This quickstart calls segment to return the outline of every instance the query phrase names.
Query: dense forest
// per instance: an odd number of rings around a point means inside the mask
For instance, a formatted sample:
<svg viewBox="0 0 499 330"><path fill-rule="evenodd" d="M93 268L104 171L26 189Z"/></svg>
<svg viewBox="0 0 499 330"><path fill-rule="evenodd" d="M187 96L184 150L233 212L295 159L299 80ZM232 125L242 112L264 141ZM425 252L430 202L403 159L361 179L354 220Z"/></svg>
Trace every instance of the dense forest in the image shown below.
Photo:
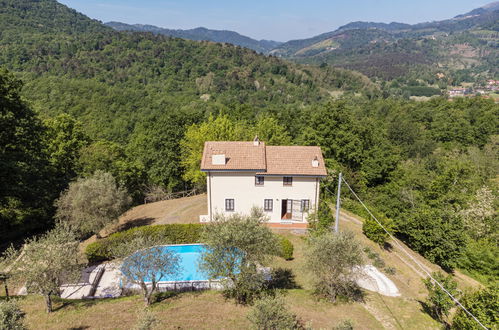
<svg viewBox="0 0 499 330"><path fill-rule="evenodd" d="M415 250L446 269L462 268L483 282L496 281L499 275L498 254L497 201L499 160L499 106L490 100L475 98L449 100L436 98L426 102L417 102L387 95L378 85L359 73L330 67L298 65L232 45L190 41L145 33L115 32L53 1L1 0L0 73L0 164L1 168L0 215L2 241L10 241L49 228L53 223L54 201L70 182L100 170L111 173L139 204L149 190L159 187L168 191L179 191L194 187L203 188L204 180L198 169L202 142L209 140L247 140L257 134L270 144L320 145L332 177L324 182L324 199L335 189L333 179L340 170L379 217L390 224L396 234ZM345 200L345 206L358 213L362 212L353 201Z"/></svg>

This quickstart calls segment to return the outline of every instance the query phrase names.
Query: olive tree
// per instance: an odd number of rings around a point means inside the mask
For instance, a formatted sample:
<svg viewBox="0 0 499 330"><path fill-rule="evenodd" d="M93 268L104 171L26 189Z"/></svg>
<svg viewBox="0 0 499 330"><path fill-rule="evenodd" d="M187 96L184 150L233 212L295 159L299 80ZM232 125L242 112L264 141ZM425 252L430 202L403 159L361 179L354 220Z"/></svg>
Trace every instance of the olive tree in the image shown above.
<svg viewBox="0 0 499 330"><path fill-rule="evenodd" d="M39 237L32 238L27 240L17 256L13 256L12 263L11 276L24 283L28 293L39 294L45 296L46 309L47 313L52 312L52 297L61 295L60 288L62 284L69 283L74 283L80 279L81 273L83 266L79 261L79 243L76 239L74 234L61 226L57 226L56 228Z"/></svg>
<svg viewBox="0 0 499 330"><path fill-rule="evenodd" d="M361 274L361 267L363 263L362 253L360 244L356 240L351 232L329 233L313 236L309 238L308 246L306 252L306 267L314 275L314 286L317 294L321 295L334 302L335 302L339 295L347 298L354 298L359 291L358 287L355 281Z"/></svg>
<svg viewBox="0 0 499 330"><path fill-rule="evenodd" d="M126 210L131 201L125 189L118 186L113 176L109 173L100 171L96 171L93 175L87 178L80 178L76 181L71 183L68 189L62 193L60 197L55 204L57 208L56 217L60 222L68 225L80 235L84 237L94 233L98 234L98 232L108 224L116 221L121 214Z"/></svg>
<svg viewBox="0 0 499 330"><path fill-rule="evenodd" d="M261 224L266 221L261 210L254 208L249 216L237 214L230 216L216 215L214 221L205 226L202 237L207 247L200 260L200 267L212 278L220 278L225 291L226 296L235 298L238 303L251 303L254 297L265 289L265 282L263 274L258 271L259 267L265 266L271 260L271 256L276 255L280 252L278 246L278 240L268 227Z"/></svg>
<svg viewBox="0 0 499 330"><path fill-rule="evenodd" d="M302 329L303 327L296 316L290 312L282 297L278 295L274 296L265 296L260 299L256 300L253 307L249 313L248 318L254 329L276 330L287 329Z"/></svg>
<svg viewBox="0 0 499 330"><path fill-rule="evenodd" d="M143 295L146 307L151 304L153 296L157 289L158 282L164 280L169 276L173 276L179 273L180 269L180 259L177 253L163 249L160 245L160 241L139 233L133 238L113 248L112 254L116 257L123 258L122 263L120 268L127 282L138 285Z"/></svg>

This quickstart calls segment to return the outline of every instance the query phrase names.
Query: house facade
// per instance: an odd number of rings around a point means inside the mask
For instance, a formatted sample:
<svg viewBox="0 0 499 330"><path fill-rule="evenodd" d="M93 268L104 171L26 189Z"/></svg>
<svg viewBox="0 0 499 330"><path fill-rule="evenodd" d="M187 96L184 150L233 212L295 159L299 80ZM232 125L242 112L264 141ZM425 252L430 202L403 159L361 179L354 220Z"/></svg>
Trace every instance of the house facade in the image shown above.
<svg viewBox="0 0 499 330"><path fill-rule="evenodd" d="M201 222L211 221L216 214L222 214L229 215L234 213L249 214L253 207L259 207L265 212L269 219L269 223L282 224L307 224L307 215L318 207L320 180L327 174L320 147L308 146L267 146L256 138L254 142L206 142L201 163L201 170L207 173L207 185L208 215L201 216Z"/></svg>

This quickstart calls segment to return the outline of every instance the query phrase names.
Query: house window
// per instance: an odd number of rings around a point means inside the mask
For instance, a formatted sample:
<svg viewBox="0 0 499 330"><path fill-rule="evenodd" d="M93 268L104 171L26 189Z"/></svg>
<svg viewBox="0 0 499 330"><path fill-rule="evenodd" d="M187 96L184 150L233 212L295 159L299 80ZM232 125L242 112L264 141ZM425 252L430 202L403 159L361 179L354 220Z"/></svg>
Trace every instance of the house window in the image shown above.
<svg viewBox="0 0 499 330"><path fill-rule="evenodd" d="M306 199L302 200L301 201L301 212L307 212L309 210L310 206L310 200L304 200Z"/></svg>
<svg viewBox="0 0 499 330"><path fill-rule="evenodd" d="M264 202L264 211L273 211L273 199L265 199Z"/></svg>
<svg viewBox="0 0 499 330"><path fill-rule="evenodd" d="M293 178L291 177L283 177L283 185L286 186L292 186Z"/></svg>
<svg viewBox="0 0 499 330"><path fill-rule="evenodd" d="M264 177L262 176L255 176L255 186L263 186L264 184Z"/></svg>
<svg viewBox="0 0 499 330"><path fill-rule="evenodd" d="M234 211L234 199L225 199L225 210L228 211Z"/></svg>

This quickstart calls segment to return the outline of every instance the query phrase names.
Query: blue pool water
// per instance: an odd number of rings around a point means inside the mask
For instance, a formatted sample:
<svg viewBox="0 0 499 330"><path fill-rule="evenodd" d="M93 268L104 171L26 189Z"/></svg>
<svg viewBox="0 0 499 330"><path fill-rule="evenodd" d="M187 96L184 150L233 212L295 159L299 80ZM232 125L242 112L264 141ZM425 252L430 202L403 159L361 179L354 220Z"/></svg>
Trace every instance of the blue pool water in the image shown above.
<svg viewBox="0 0 499 330"><path fill-rule="evenodd" d="M163 246L162 249L174 252L179 256L180 267L180 271L178 275L174 276L167 276L160 281L192 281L209 280L208 275L201 271L198 266L200 257L202 252L206 249L204 245L200 244L194 244L192 245L179 245Z"/></svg>

